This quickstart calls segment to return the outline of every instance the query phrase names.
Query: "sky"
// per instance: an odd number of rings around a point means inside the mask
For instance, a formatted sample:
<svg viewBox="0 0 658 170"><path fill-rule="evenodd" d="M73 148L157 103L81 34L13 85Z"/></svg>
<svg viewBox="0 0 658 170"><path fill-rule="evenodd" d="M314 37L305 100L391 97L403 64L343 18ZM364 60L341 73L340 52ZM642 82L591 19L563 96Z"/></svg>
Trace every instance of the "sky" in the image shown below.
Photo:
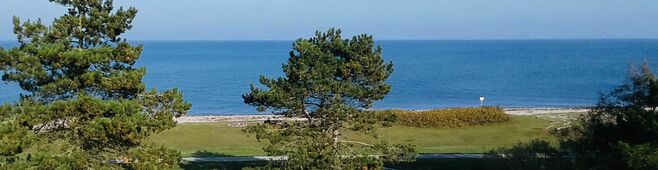
<svg viewBox="0 0 658 170"><path fill-rule="evenodd" d="M605 39L628 38L658 38L658 0L468 0L332 0L328 1L310 0L115 0L115 6L135 6L139 11L132 28L124 37L133 40L291 40L312 35L317 30L325 30L332 27L341 28L346 36L364 33L373 35L376 39L401 40L454 39ZM33 19L40 18L48 23L54 18L63 14L67 9L45 0L2 0L0 7L0 40L14 40L11 18L15 15L23 19Z"/></svg>

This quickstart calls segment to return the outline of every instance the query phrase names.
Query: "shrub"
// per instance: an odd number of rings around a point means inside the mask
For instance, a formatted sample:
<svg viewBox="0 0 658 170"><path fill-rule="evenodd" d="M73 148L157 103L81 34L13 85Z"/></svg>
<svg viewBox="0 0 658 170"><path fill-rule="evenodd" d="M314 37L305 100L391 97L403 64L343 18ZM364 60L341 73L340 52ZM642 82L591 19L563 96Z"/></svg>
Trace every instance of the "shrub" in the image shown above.
<svg viewBox="0 0 658 170"><path fill-rule="evenodd" d="M404 111L398 110L373 110L371 111L365 111L369 114L363 114L366 115L371 116L378 121L378 124L381 123L381 125L385 127L392 127L397 120L397 116L396 114Z"/></svg>
<svg viewBox="0 0 658 170"><path fill-rule="evenodd" d="M421 111L394 111L396 122L403 125L417 127L458 127L472 125L483 125L496 123L509 121L510 119L509 115L505 114L501 108L497 107L484 107L480 108L468 108L448 109Z"/></svg>
<svg viewBox="0 0 658 170"><path fill-rule="evenodd" d="M510 148L503 148L491 151L485 155L485 158L496 159L495 164L496 169L517 169L530 170L559 169L564 170L573 169L577 169L571 160L569 154L566 152L562 151L558 148L551 146L549 142L535 139L527 143L519 143Z"/></svg>

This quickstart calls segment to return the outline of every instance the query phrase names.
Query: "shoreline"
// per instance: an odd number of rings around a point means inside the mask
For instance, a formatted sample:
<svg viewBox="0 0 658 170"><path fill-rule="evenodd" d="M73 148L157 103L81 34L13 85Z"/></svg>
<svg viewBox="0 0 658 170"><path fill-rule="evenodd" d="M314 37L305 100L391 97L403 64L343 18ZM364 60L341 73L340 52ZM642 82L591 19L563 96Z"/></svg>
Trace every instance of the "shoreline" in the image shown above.
<svg viewBox="0 0 658 170"><path fill-rule="evenodd" d="M230 115L189 115L181 117L174 119L179 123L195 123L218 122L243 122L264 121L269 119L284 120L303 120L303 118L285 118L281 116L270 114L234 114ZM588 108L584 107L560 108L562 107L540 107L532 108L530 107L526 108L520 107L518 108L503 108L506 114L515 115L537 115L546 114L569 113L582 113L590 111ZM421 111L432 110L430 109L425 109L421 110L408 110L411 111Z"/></svg>

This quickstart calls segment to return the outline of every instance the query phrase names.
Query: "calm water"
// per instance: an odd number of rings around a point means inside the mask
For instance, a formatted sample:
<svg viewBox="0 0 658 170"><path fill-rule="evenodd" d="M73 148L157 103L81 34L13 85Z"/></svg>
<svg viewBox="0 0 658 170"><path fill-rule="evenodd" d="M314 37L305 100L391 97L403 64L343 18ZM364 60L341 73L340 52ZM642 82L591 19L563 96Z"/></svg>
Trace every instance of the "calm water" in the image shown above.
<svg viewBox="0 0 658 170"><path fill-rule="evenodd" d="M482 95L486 97L485 104L509 107L552 107L585 106L595 103L598 92L608 90L623 81L628 65L649 59L654 70L658 70L658 40L493 40L489 41L379 41L383 48L385 59L394 63L395 70L389 81L393 88L390 94L382 101L375 103L375 108L425 109L431 108L473 106L479 105L478 97ZM249 83L256 83L260 74L272 77L281 75L281 64L285 62L291 47L291 41L147 41L138 43L144 44L145 49L138 65L146 66L148 71L145 80L149 87L161 89L177 87L183 91L186 99L193 104L190 114L232 114L255 113L254 109L242 103L241 95L249 90ZM16 84L4 83L0 85L0 102L15 101L20 92ZM0 42L3 47L12 46L13 42Z"/></svg>

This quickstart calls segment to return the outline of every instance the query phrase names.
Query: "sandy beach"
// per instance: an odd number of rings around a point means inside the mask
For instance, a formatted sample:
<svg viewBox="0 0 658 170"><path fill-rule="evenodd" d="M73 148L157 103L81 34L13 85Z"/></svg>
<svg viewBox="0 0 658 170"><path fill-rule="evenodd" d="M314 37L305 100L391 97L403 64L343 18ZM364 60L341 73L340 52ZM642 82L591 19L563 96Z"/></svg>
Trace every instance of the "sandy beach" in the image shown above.
<svg viewBox="0 0 658 170"><path fill-rule="evenodd" d="M264 121L269 119L284 120L300 120L303 118L283 118L285 117L269 114L247 114L243 115L211 115L189 116L185 116L177 118L178 123L191 123L214 122L241 122L260 121ZM547 114L570 113L583 113L589 111L589 109L583 108L504 108L505 113L512 115L536 115Z"/></svg>

